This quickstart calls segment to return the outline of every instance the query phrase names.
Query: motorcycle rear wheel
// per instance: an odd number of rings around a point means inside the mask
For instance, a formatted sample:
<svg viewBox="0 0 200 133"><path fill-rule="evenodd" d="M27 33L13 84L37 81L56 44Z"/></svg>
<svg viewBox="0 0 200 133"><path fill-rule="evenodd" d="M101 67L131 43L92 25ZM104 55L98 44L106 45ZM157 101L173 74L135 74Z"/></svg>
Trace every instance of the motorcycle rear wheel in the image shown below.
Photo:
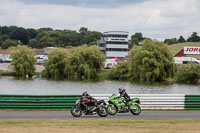
<svg viewBox="0 0 200 133"><path fill-rule="evenodd" d="M75 117L80 117L82 114L82 110L78 107L76 105L74 106L73 106L71 110L71 114Z"/></svg>
<svg viewBox="0 0 200 133"><path fill-rule="evenodd" d="M132 109L130 110L133 115L139 115L141 112L141 107L140 106L136 104L135 107L136 105L136 109Z"/></svg>

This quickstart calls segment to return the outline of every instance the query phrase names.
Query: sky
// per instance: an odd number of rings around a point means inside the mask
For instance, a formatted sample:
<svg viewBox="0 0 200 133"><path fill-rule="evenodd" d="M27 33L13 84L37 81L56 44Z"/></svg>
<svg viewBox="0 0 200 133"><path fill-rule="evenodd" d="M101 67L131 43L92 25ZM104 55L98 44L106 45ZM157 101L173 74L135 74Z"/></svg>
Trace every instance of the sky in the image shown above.
<svg viewBox="0 0 200 133"><path fill-rule="evenodd" d="M54 29L61 29L59 30L67 29L79 31L80 27L87 27L91 31L98 31L102 32L111 31L125 31L129 32L129 37L137 32L141 32L145 38L146 37L159 40L163 40L167 38L171 38L178 37L182 35L186 38L192 34L192 32L196 32L200 34L200 0L0 0L0 26L8 26L12 25L19 26L26 28L33 28L38 29L44 27L50 27Z"/></svg>

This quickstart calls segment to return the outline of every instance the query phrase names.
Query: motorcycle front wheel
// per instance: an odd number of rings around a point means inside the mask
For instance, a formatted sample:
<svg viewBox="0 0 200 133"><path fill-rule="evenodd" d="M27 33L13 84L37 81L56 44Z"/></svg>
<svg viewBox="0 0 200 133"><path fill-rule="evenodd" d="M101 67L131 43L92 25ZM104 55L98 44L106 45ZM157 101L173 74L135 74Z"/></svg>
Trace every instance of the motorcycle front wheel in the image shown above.
<svg viewBox="0 0 200 133"><path fill-rule="evenodd" d="M133 115L139 115L141 112L141 107L140 106L136 104L135 107L135 109L132 109L130 110Z"/></svg>
<svg viewBox="0 0 200 133"><path fill-rule="evenodd" d="M79 107L75 105L76 106L73 106L71 110L71 114L75 117L80 117L82 115L82 111Z"/></svg>
<svg viewBox="0 0 200 133"><path fill-rule="evenodd" d="M117 113L117 109L113 104L109 104L108 107L108 114L111 115L115 115Z"/></svg>
<svg viewBox="0 0 200 133"><path fill-rule="evenodd" d="M100 107L99 108L97 111L97 114L101 117L106 117L108 115L108 111L106 107L104 106Z"/></svg>

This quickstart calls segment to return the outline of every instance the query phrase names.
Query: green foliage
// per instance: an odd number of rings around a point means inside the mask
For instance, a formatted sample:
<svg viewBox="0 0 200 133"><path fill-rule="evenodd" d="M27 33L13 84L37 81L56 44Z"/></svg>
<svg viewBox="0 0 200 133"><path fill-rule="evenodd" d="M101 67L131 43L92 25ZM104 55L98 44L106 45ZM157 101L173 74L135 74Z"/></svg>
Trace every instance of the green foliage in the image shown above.
<svg viewBox="0 0 200 133"><path fill-rule="evenodd" d="M169 45L178 43L178 42L176 38L173 38L169 39L165 39L164 42L165 43Z"/></svg>
<svg viewBox="0 0 200 133"><path fill-rule="evenodd" d="M173 64L173 59L172 55L168 49L167 46L160 42L153 41L149 40L145 40L143 45L141 46L136 46L131 49L130 54L130 55L131 75L134 80L145 81L149 82L162 81L169 77L173 77L174 73L175 73L176 67L174 63Z"/></svg>
<svg viewBox="0 0 200 133"><path fill-rule="evenodd" d="M191 63L187 63L189 64L184 64L180 66L178 66L177 72L175 76L176 81L179 83L198 83L198 81L200 78L200 66L196 65L198 64Z"/></svg>
<svg viewBox="0 0 200 133"><path fill-rule="evenodd" d="M135 45L139 45L139 42L143 41L145 39L142 35L142 33L135 33L135 34L131 36L131 44Z"/></svg>
<svg viewBox="0 0 200 133"><path fill-rule="evenodd" d="M200 42L200 37L199 37L197 32L193 32L191 36L186 40L189 42Z"/></svg>
<svg viewBox="0 0 200 133"><path fill-rule="evenodd" d="M85 44L92 45L96 45L96 41L102 36L102 33L94 31L89 31L87 28L83 27L80 28L79 32L78 32L71 30L54 30L51 28L41 28L37 30L33 29L26 29L21 27L13 26L0 26L0 33L2 37L2 43L6 40L14 40L20 42L25 45L27 45L31 47L36 48L55 47L77 46L79 46ZM8 48L7 45L3 48L7 49Z"/></svg>
<svg viewBox="0 0 200 133"><path fill-rule="evenodd" d="M81 27L79 30L79 32L83 35L85 35L88 31L89 30L85 27Z"/></svg>
<svg viewBox="0 0 200 133"><path fill-rule="evenodd" d="M28 31L25 29L21 27L17 28L15 30L11 31L10 36L11 39L16 40L20 40L23 44L27 44L29 39Z"/></svg>
<svg viewBox="0 0 200 133"><path fill-rule="evenodd" d="M1 45L2 49L6 49L12 46L16 46L20 44L20 42L16 40L12 40L8 39L9 40L5 40Z"/></svg>
<svg viewBox="0 0 200 133"><path fill-rule="evenodd" d="M65 74L67 77L67 79L84 80L96 79L97 75L100 71L103 65L104 59L105 61L105 56L100 51L98 47L96 46L92 46L88 47L87 45L84 45L79 47L73 48L70 50L68 55L66 59Z"/></svg>
<svg viewBox="0 0 200 133"><path fill-rule="evenodd" d="M178 40L178 43L182 43L186 42L186 41L183 36L180 36Z"/></svg>
<svg viewBox="0 0 200 133"><path fill-rule="evenodd" d="M65 63L65 59L67 56L67 52L66 50L61 48L59 48L51 50L48 54L48 59L49 60L45 61L43 65L44 65L45 69L43 73L43 75L49 78L53 78L57 79L60 78L64 78L64 73Z"/></svg>
<svg viewBox="0 0 200 133"><path fill-rule="evenodd" d="M83 45L83 46L76 47L66 50L61 48L50 51L48 55L48 61L44 62L45 72L44 70L44 75L49 78L64 79L64 78L74 80L87 80L96 79L98 74L100 71L103 65L104 59L105 61L105 56L102 54L97 46L92 46L88 47L87 45Z"/></svg>
<svg viewBox="0 0 200 133"><path fill-rule="evenodd" d="M50 37L46 36L42 36L44 37L40 38L39 43L37 47L39 48L48 47L52 47L56 45L54 44L56 44L54 39Z"/></svg>
<svg viewBox="0 0 200 133"><path fill-rule="evenodd" d="M130 62L126 61L123 62L118 64L117 64L115 68L114 68L110 71L109 72L109 78L112 79L125 80L130 79Z"/></svg>
<svg viewBox="0 0 200 133"><path fill-rule="evenodd" d="M21 76L25 77L26 75L30 75L30 76L34 74L36 61L34 57L35 55L34 50L31 48L26 46L20 45L19 45L15 47L10 47L9 50L11 51L10 56L12 59L11 66L12 66L14 71L17 76Z"/></svg>

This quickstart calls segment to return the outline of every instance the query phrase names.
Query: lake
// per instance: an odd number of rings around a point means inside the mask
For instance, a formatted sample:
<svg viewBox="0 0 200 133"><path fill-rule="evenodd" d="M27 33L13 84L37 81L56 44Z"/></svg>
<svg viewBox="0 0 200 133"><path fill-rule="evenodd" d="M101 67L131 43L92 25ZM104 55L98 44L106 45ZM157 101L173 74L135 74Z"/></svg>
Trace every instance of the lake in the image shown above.
<svg viewBox="0 0 200 133"><path fill-rule="evenodd" d="M170 84L162 83L150 85L139 84L135 83L118 81L111 81L111 84L107 83L110 81L92 82L84 82L62 81L53 81L40 78L38 78L34 80L18 80L13 77L9 76L1 76L0 79L0 94L35 94L39 95L58 94L82 94L83 91L86 91L91 94L107 94L118 93L118 88L120 87L124 87L129 94L161 94L200 94L200 85L177 84Z"/></svg>

